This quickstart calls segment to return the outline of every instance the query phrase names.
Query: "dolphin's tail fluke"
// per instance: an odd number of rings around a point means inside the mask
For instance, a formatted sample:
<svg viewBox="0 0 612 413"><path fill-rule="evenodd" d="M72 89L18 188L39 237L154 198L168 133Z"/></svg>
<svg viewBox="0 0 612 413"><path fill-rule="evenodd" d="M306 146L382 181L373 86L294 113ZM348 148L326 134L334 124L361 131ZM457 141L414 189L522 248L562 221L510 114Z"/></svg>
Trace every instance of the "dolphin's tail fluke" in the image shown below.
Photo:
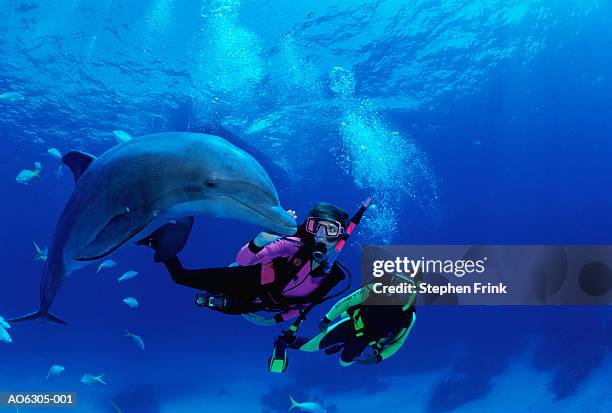
<svg viewBox="0 0 612 413"><path fill-rule="evenodd" d="M47 311L40 310L20 317L13 318L6 321L13 323L29 321L34 320L46 320L56 324L67 325L65 321L55 316Z"/></svg>

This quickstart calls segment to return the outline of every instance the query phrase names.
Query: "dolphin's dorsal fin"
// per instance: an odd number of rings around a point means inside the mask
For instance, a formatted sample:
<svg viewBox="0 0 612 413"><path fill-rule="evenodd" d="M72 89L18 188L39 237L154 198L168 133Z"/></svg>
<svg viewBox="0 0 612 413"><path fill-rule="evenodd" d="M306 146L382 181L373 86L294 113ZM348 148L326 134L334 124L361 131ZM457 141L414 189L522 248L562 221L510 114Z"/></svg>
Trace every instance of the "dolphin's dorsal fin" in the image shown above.
<svg viewBox="0 0 612 413"><path fill-rule="evenodd" d="M91 162L97 158L94 156L83 152L77 151L68 151L62 158L62 162L70 168L74 176L75 183L77 182L89 166Z"/></svg>

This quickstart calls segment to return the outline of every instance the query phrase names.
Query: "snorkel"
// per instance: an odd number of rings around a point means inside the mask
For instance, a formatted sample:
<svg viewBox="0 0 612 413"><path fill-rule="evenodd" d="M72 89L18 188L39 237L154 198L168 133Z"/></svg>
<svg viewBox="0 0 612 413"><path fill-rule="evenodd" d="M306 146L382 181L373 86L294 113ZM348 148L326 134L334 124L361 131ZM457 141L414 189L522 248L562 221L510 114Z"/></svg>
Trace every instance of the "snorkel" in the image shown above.
<svg viewBox="0 0 612 413"><path fill-rule="evenodd" d="M353 216L350 220L345 231L341 236L341 239L337 243L332 253L328 257L325 268L325 272L328 273L331 269L338 256L342 250L346 245L348 239L353 232L360 223L363 216L365 212L372 203L372 200L369 196L361 205L359 209Z"/></svg>

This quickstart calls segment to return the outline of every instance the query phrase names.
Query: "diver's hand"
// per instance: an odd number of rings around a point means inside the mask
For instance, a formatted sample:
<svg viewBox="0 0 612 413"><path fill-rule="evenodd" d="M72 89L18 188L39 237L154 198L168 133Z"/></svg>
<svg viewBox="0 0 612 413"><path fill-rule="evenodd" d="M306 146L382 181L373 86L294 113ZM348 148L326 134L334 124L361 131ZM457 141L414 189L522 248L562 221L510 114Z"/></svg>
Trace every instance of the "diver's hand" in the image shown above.
<svg viewBox="0 0 612 413"><path fill-rule="evenodd" d="M257 235L253 241L256 246L261 248L283 237L277 234L265 231L262 231ZM293 210L287 210L287 213L297 221L297 213Z"/></svg>
<svg viewBox="0 0 612 413"><path fill-rule="evenodd" d="M378 358L376 357L369 357L365 358L357 358L356 357L355 362L362 365L367 365L376 364L380 362Z"/></svg>
<svg viewBox="0 0 612 413"><path fill-rule="evenodd" d="M331 320L325 316L324 315L320 321L319 320L318 327L320 331L324 331L327 330L327 329L331 323Z"/></svg>
<svg viewBox="0 0 612 413"><path fill-rule="evenodd" d="M272 318L267 318L254 313L245 313L247 314L242 314L243 318L244 318L248 321L254 324L262 326L270 326L276 324L275 320Z"/></svg>
<svg viewBox="0 0 612 413"><path fill-rule="evenodd" d="M264 231L262 231L255 237L253 241L256 246L261 248L283 237L277 234Z"/></svg>
<svg viewBox="0 0 612 413"><path fill-rule="evenodd" d="M356 364L361 364L365 365L370 364L377 364L381 362L382 358L379 351L374 351L374 353L370 355L363 357L359 357L355 359Z"/></svg>

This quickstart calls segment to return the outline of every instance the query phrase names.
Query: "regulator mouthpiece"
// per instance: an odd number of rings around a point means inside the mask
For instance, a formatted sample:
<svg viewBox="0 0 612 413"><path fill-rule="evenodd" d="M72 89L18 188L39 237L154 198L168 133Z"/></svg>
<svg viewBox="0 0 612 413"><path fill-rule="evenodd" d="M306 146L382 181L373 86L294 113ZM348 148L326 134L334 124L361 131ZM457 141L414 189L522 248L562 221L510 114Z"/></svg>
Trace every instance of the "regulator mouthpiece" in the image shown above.
<svg viewBox="0 0 612 413"><path fill-rule="evenodd" d="M327 248L325 244L319 242L315 244L313 253L312 255L314 259L318 262L322 262L324 259L327 252Z"/></svg>

